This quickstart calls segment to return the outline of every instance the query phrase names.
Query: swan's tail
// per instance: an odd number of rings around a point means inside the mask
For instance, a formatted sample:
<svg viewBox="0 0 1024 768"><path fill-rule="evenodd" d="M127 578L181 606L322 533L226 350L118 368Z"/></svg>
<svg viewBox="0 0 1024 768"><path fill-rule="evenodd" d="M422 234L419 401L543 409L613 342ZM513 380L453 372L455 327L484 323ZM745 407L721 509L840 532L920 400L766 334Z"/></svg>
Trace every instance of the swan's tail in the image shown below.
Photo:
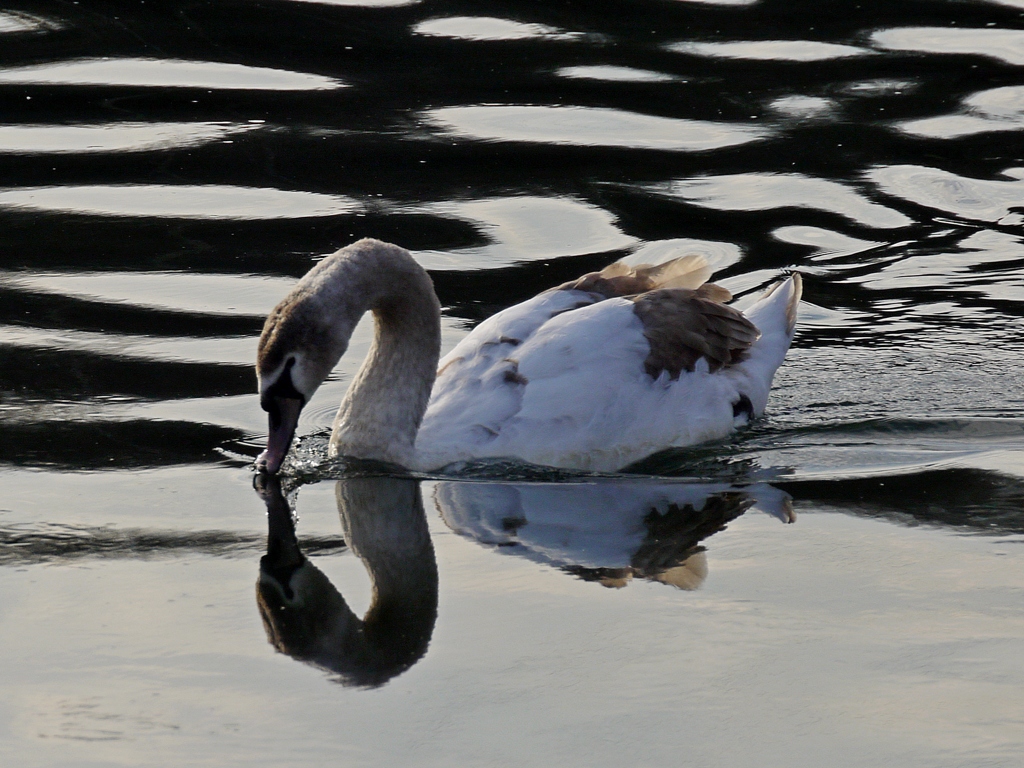
<svg viewBox="0 0 1024 768"><path fill-rule="evenodd" d="M784 337L787 350L794 333L799 302L802 295L802 280L800 274L794 272L785 279L772 284L758 300L743 313L760 329L763 338L770 335Z"/></svg>
<svg viewBox="0 0 1024 768"><path fill-rule="evenodd" d="M743 313L758 329L761 335L750 348L744 361L731 369L746 380L745 392L751 400L755 414L759 415L765 408L773 376L785 357L794 335L798 306L802 293L802 281L799 273L793 273L786 278L770 286L760 298Z"/></svg>

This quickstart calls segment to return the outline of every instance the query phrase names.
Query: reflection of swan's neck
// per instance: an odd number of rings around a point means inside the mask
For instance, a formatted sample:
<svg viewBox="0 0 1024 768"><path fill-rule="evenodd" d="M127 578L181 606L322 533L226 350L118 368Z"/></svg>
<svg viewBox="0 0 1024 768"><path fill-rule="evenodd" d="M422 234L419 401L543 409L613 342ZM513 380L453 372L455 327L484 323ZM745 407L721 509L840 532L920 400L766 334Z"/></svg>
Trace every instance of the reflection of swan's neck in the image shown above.
<svg viewBox="0 0 1024 768"><path fill-rule="evenodd" d="M427 404L435 376L440 347L440 316L439 305L429 277L407 253L396 248L358 250L344 263L343 294L339 299L351 304L350 316L358 316L368 309L374 313L375 335L367 357L351 384L335 418L330 446L331 453L395 462L407 466L411 465L415 438Z"/></svg>
<svg viewBox="0 0 1024 768"><path fill-rule="evenodd" d="M353 552L363 561L372 582L371 604L363 620L354 613L324 574L300 554L293 533L274 523L275 509L271 509L271 534L267 556L261 562L258 601L269 641L279 650L295 658L340 674L344 683L373 686L381 684L414 664L426 651L436 618L438 582L436 563L416 481L390 478L356 478L338 481L336 495L344 536Z"/></svg>
<svg viewBox="0 0 1024 768"><path fill-rule="evenodd" d="M429 635L436 614L438 581L436 563L423 509L418 482L410 480L371 478L356 478L337 482L336 497L344 537L352 550L363 562L370 577L372 589L371 603L363 622L363 631L368 643L399 643L415 639L426 626Z"/></svg>

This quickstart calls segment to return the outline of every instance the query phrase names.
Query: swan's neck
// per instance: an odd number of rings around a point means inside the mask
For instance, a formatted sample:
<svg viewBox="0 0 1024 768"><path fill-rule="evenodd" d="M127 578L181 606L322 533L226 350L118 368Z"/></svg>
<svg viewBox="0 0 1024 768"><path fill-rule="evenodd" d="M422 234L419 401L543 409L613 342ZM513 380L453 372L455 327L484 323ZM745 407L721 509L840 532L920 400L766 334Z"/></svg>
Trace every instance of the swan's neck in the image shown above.
<svg viewBox="0 0 1024 768"><path fill-rule="evenodd" d="M368 309L374 314L375 335L369 353L342 401L334 422L330 446L331 453L392 462L408 466L412 463L415 438L433 386L440 349L440 308L429 277L404 250L396 248L351 254L346 265L349 276L343 298L350 305L341 314L356 320Z"/></svg>

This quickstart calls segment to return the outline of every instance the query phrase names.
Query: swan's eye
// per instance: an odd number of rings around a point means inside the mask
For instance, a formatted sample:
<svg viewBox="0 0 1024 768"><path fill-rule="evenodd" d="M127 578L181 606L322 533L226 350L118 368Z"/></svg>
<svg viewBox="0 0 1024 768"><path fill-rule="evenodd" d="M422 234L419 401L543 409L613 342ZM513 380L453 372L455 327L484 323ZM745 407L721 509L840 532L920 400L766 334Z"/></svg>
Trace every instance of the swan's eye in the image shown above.
<svg viewBox="0 0 1024 768"><path fill-rule="evenodd" d="M276 381L261 395L261 408L272 415L279 411L276 401L282 399L292 399L297 400L304 405L306 400L305 396L296 389L292 380L291 371L296 361L294 357L290 357L286 362L283 371Z"/></svg>

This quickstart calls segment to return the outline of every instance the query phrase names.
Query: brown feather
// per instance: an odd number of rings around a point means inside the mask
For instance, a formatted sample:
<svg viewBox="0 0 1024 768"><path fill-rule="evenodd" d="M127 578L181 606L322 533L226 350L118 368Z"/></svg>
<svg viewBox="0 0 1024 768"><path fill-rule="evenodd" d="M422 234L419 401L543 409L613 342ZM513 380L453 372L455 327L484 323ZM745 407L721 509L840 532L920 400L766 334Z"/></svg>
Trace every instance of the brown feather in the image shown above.
<svg viewBox="0 0 1024 768"><path fill-rule="evenodd" d="M645 361L645 371L654 378L667 371L672 379L677 379L683 370L693 371L697 360L704 356L712 372L742 362L747 351L760 334L756 327L737 310L708 298L708 292L679 288L652 290L634 298L634 310L644 326L644 333L650 345L650 352Z"/></svg>
<svg viewBox="0 0 1024 768"><path fill-rule="evenodd" d="M557 290L576 290L592 294L598 300L614 298L633 298L635 311L644 326L644 333L650 345L650 353L645 361L645 371L655 379L666 370L672 379L677 379L683 370L692 371L701 356L706 359L712 372L743 361L747 351L760 334L756 327L738 311L724 304L733 298L727 289L705 281L711 272L706 260L700 255L689 255L656 265L644 264L632 266L616 261L599 272L593 272L559 286Z"/></svg>
<svg viewBox="0 0 1024 768"><path fill-rule="evenodd" d="M699 291L700 295L715 301L722 302L731 300L731 294L720 286L704 283L711 271L704 256L692 254L656 265L646 264L631 266L620 261L614 262L598 272L593 272L559 286L557 290L578 290L600 295L604 298L628 297L663 288L685 288Z"/></svg>

